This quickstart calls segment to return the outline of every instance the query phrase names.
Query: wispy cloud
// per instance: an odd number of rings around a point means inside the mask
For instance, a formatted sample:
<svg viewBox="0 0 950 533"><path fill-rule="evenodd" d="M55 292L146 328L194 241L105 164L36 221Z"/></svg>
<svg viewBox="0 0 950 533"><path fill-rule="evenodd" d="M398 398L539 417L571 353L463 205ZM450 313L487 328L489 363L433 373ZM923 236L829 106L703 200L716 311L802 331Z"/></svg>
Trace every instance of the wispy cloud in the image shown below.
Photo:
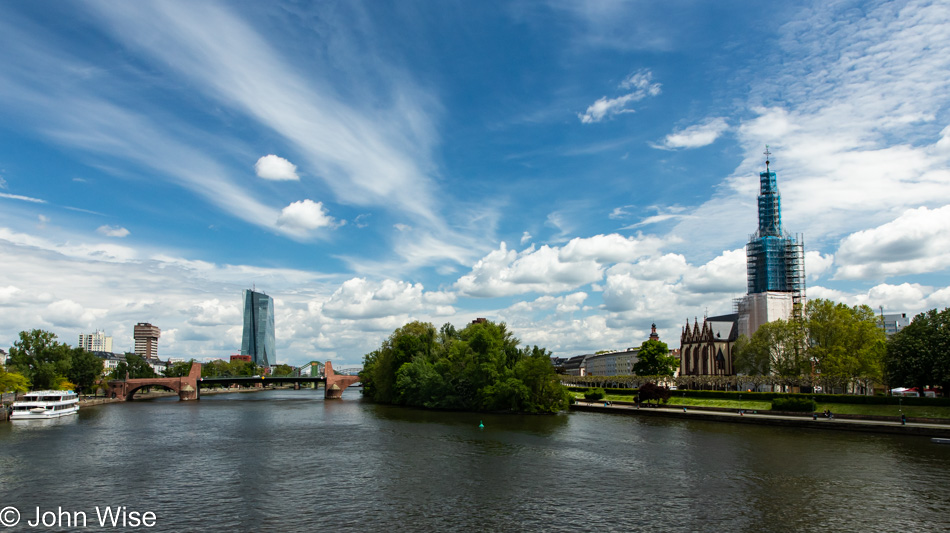
<svg viewBox="0 0 950 533"><path fill-rule="evenodd" d="M627 107L628 103L640 101L648 96L658 96L661 91L661 84L652 82L652 73L648 70L641 70L630 75L622 81L619 87L631 92L612 98L602 97L589 106L584 113L577 113L581 122L586 124L600 122L606 118L610 118L616 115L626 113L634 113L633 109Z"/></svg>
<svg viewBox="0 0 950 533"><path fill-rule="evenodd" d="M650 144L655 148L665 149L696 148L709 145L716 141L729 127L728 123L725 118L720 117L716 117L695 125L690 126L667 135L661 143L657 144Z"/></svg>
<svg viewBox="0 0 950 533"><path fill-rule="evenodd" d="M0 198L4 198L29 202L35 203L39 203L43 204L47 203L45 200L26 196L10 194L6 193L0 193Z"/></svg>
<svg viewBox="0 0 950 533"><path fill-rule="evenodd" d="M124 238L130 234L129 230L123 227L115 226L104 225L97 228L97 232L105 236L109 237Z"/></svg>

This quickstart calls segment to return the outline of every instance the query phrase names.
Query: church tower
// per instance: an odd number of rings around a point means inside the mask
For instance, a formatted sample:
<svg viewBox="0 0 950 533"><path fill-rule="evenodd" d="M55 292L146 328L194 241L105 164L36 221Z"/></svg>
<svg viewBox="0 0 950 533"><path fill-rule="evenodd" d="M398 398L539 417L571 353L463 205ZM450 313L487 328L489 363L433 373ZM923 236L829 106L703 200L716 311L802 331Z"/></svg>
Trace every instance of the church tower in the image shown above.
<svg viewBox="0 0 950 533"><path fill-rule="evenodd" d="M769 151L766 145L766 170L760 173L760 192L758 198L758 229L751 237L746 247L747 257L747 296L737 302L740 319L739 333L751 336L760 325L776 319L788 319L801 316L805 290L804 256L802 240L783 231L781 213L781 197L777 184L776 173L770 170Z"/></svg>

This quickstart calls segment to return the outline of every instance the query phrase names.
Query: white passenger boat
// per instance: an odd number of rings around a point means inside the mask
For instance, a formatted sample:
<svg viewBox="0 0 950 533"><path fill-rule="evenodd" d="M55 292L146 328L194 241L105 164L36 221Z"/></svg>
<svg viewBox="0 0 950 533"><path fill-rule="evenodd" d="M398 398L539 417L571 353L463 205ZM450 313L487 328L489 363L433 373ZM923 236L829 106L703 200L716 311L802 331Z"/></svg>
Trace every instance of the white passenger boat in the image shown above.
<svg viewBox="0 0 950 533"><path fill-rule="evenodd" d="M78 395L73 391L46 390L29 392L13 404L9 420L38 419L47 419L76 414L79 409L79 402Z"/></svg>

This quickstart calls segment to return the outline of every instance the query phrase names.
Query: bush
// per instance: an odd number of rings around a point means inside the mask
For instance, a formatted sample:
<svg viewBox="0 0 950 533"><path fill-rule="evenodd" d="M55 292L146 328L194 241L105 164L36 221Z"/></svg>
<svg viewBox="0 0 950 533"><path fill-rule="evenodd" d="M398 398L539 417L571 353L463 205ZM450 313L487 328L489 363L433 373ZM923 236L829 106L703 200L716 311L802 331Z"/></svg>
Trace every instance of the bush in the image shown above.
<svg viewBox="0 0 950 533"><path fill-rule="evenodd" d="M772 400L771 409L775 411L802 412L815 412L817 409L817 405L815 401L810 399L790 397L792 398L776 398Z"/></svg>
<svg viewBox="0 0 950 533"><path fill-rule="evenodd" d="M598 401L606 397L606 394L603 388L590 388L586 393L585 391L584 396L587 401Z"/></svg>

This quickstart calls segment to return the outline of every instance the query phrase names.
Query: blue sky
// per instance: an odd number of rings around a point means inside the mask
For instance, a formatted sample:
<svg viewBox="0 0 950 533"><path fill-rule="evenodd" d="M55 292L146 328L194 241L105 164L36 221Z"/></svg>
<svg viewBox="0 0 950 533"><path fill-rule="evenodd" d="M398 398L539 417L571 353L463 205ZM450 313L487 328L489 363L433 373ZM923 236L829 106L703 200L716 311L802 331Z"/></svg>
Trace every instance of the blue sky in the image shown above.
<svg viewBox="0 0 950 533"><path fill-rule="evenodd" d="M24 2L0 4L0 346L11 346L21 329L46 328L73 345L80 334L105 329L119 351L132 347L132 325L145 320L162 328L161 356L221 358L240 350L242 290L254 286L276 298L278 361L299 364L316 358L355 366L395 328L413 319L463 326L478 316L506 322L520 339L563 356L641 344L655 321L662 339L676 347L685 320L732 311L732 300L745 293L745 242L756 227L757 182L768 143L782 193L785 229L804 236L809 295L910 314L950 304L950 6L941 2L525 2L347 2Z"/></svg>

